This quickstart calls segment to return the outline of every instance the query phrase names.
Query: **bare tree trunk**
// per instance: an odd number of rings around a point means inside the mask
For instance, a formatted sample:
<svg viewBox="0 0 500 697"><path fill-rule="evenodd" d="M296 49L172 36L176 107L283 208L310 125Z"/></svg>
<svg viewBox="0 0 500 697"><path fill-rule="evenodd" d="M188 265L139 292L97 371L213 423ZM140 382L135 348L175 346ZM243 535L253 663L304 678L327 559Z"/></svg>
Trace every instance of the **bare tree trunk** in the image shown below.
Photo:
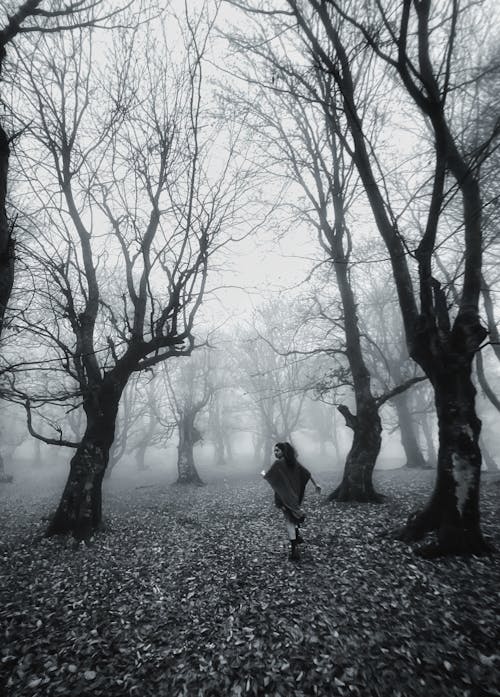
<svg viewBox="0 0 500 697"><path fill-rule="evenodd" d="M280 439L276 437L273 437L273 433L267 429L263 435L262 442L262 459L266 462L272 460L273 456L273 448L276 442L280 442Z"/></svg>
<svg viewBox="0 0 500 697"><path fill-rule="evenodd" d="M357 413L355 417L344 404L339 407L339 411L344 415L347 424L353 431L353 441L345 463L343 478L340 484L329 496L327 500L366 502L381 502L384 498L374 490L372 478L373 471L380 449L382 428L377 406L374 399L357 400Z"/></svg>
<svg viewBox="0 0 500 697"><path fill-rule="evenodd" d="M225 444L222 432L219 427L215 430L214 447L214 457L216 466L225 466L227 465Z"/></svg>
<svg viewBox="0 0 500 697"><path fill-rule="evenodd" d="M412 417L409 409L406 395L403 393L393 398L393 403L396 409L400 431L401 441L406 457L406 467L416 469L428 468L428 465L421 451L413 425Z"/></svg>
<svg viewBox="0 0 500 697"><path fill-rule="evenodd" d="M225 454L226 462L232 462L234 458L233 459L233 455L232 440L231 435L230 433L223 437L223 439L225 447Z"/></svg>
<svg viewBox="0 0 500 697"><path fill-rule="evenodd" d="M136 466L138 470L142 472L147 470L149 468L145 463L145 455L148 448L152 440L155 430L157 423L152 414L150 412L149 417L149 421L147 431L143 435L143 440L139 444L136 455Z"/></svg>
<svg viewBox="0 0 500 697"><path fill-rule="evenodd" d="M47 529L46 536L70 533L78 540L87 540L100 528L102 517L102 483L109 459L109 453L115 437L115 428L120 398L128 376L122 373L120 377L108 375L106 380L99 386L89 390L89 395L84 404L87 421L85 433L70 463L70 473L58 507Z"/></svg>
<svg viewBox="0 0 500 697"><path fill-rule="evenodd" d="M142 441L136 450L136 466L137 470L142 472L148 469L145 463L145 456L148 445L147 441Z"/></svg>
<svg viewBox="0 0 500 697"><path fill-rule="evenodd" d="M424 508L411 516L398 537L406 541L416 541L422 539L428 532L437 531L437 543L423 547L419 552L422 556L431 557L449 554L482 555L491 551L490 545L484 540L480 528L479 493L481 462L479 439L481 424L475 409L475 397L476 391L471 378L472 353L466 361L463 353L448 353L439 370L435 370L434 381L438 422L440 435L437 478L432 496Z"/></svg>
<svg viewBox="0 0 500 697"><path fill-rule="evenodd" d="M11 483L13 480L13 476L11 475L6 474L5 469L4 459L1 453L0 456L0 483Z"/></svg>
<svg viewBox="0 0 500 697"><path fill-rule="evenodd" d="M0 338L3 330L5 313L12 289L14 277L14 248L13 231L7 218L6 205L9 160L10 150L7 135L0 125Z"/></svg>
<svg viewBox="0 0 500 697"><path fill-rule="evenodd" d="M177 484L191 484L202 485L203 483L199 475L195 466L193 449L196 442L200 439L200 435L194 424L194 417L188 413L184 413L181 418L179 425L178 459L177 463L178 471L178 475Z"/></svg>
<svg viewBox="0 0 500 697"><path fill-rule="evenodd" d="M368 502L379 502L384 498L375 491L372 480L372 475L381 446L382 425L377 404L371 390L371 377L363 357L355 296L351 286L347 261L343 246L344 224L344 215L343 200L340 194L334 198L335 213L338 226L336 230L326 231L331 247L331 255L342 303L346 344L345 353L351 370L356 410L355 416L343 405L338 408L343 415L347 424L353 431L353 442L346 459L342 482L330 496L328 500ZM337 183L337 192L342 190ZM337 170L334 175L338 177Z"/></svg>
<svg viewBox="0 0 500 697"><path fill-rule="evenodd" d="M101 524L102 512L102 482L108 461L110 433L114 432L114 423L99 424L99 430L108 431L106 439L97 437L93 432L94 428L88 428L71 461L69 476L57 510L50 523L46 533L48 537L60 534L72 533L77 540L88 540Z"/></svg>

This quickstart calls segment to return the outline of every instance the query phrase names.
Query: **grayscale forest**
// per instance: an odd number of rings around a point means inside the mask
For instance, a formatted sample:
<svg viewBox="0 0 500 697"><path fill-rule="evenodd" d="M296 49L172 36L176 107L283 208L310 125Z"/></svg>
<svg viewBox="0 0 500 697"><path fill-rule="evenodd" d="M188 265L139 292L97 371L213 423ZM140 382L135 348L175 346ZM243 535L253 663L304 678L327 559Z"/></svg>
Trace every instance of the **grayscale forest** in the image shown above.
<svg viewBox="0 0 500 697"><path fill-rule="evenodd" d="M275 697L500 697L499 603L500 383L500 8L491 0L0 0L0 696Z"/></svg>

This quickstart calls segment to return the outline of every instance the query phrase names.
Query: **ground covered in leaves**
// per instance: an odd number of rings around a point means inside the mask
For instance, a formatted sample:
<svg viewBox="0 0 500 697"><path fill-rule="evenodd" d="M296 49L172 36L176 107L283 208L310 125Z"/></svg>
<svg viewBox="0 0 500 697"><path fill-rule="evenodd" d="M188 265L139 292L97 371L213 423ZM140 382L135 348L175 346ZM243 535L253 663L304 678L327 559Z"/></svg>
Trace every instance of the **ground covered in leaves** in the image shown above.
<svg viewBox="0 0 500 697"><path fill-rule="evenodd" d="M402 470L376 473L377 489L388 496L382 505L321 504L325 501L310 489L305 500L308 515L302 559L299 563L288 562L280 513L273 508L271 491L261 479L213 483L199 489L163 485L107 485L104 504L107 527L89 546L75 546L70 540L41 538L47 514L57 501L61 489L55 486L28 496L21 485L4 485L0 492L2 516L0 607L1 640L0 694L15 697L88 695L154 697L248 695L337 695L482 697L500 695L499 606L499 552L491 558L423 560L414 556L411 548L379 534L399 524L429 493L434 473L412 473ZM499 484L494 476L484 477L482 499L483 531L500 551ZM329 492L338 477L326 475L322 479Z"/></svg>

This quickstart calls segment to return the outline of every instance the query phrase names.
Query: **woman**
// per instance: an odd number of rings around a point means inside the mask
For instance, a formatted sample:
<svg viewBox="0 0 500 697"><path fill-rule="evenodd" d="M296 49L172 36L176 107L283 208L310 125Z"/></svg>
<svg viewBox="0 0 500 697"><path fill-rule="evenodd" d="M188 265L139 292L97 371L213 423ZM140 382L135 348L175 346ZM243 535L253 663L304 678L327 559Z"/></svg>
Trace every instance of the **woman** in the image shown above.
<svg viewBox="0 0 500 697"><path fill-rule="evenodd" d="M321 493L321 488L314 480L310 472L298 462L293 446L287 442L279 442L274 447L275 461L266 473L264 469L261 474L269 482L275 493L275 504L283 510L290 546L289 559L296 560L300 559L298 544L303 541L299 534L299 526L306 516L301 508L306 486L309 480L313 483L317 492Z"/></svg>

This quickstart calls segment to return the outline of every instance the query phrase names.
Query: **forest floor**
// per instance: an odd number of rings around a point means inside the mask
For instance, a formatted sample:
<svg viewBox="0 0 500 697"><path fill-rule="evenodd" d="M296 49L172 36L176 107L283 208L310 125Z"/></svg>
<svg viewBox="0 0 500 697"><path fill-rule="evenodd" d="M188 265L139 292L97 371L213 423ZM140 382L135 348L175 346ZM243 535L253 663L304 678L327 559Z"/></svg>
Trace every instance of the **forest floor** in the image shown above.
<svg viewBox="0 0 500 697"><path fill-rule="evenodd" d="M44 518L57 501L62 488L53 486L28 495L20 484L4 485L0 491L2 518L0 602L0 694L10 697L65 696L144 697L278 695L285 697L319 695L481 697L500 695L499 606L500 552L499 475L485 475L482 484L482 522L484 534L498 549L492 558L421 560L410 547L379 534L400 524L431 491L433 472L376 471L376 488L388 498L380 505L324 504L326 497L307 490L302 560L288 562L281 514L273 507L271 489L261 479L213 482L202 488L137 484L107 485L104 504L107 527L88 546L65 539L43 539ZM338 478L338 473L319 476L328 494Z"/></svg>

